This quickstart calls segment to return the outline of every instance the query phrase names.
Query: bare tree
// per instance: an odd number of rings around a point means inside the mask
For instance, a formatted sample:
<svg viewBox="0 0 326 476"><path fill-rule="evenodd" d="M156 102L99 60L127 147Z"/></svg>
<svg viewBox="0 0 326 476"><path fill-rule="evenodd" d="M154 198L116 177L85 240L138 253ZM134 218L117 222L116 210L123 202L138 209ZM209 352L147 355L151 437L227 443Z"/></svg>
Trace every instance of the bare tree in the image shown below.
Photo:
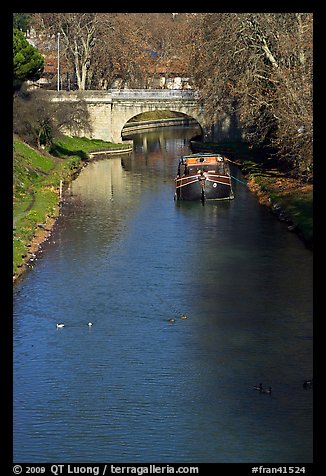
<svg viewBox="0 0 326 476"><path fill-rule="evenodd" d="M88 72L92 59L92 51L95 45L95 36L100 14L96 13L40 13L32 15L32 23L37 32L43 34L40 38L40 42L44 41L44 36L52 37L60 33L61 51L69 63L73 65L76 76L78 88L83 91L86 87Z"/></svg>
<svg viewBox="0 0 326 476"><path fill-rule="evenodd" d="M82 99L73 103L58 103L50 102L46 92L41 90L29 91L22 89L20 93L14 97L13 112L13 131L31 145L39 147L43 145L47 146L51 144L53 138L59 135L62 130L69 131L71 135L78 135L82 132L87 133L91 132L90 120L86 104Z"/></svg>
<svg viewBox="0 0 326 476"><path fill-rule="evenodd" d="M192 40L193 52L191 66L195 73L195 80L206 106L207 115L213 122L221 112L236 111L247 134L248 140L254 143L276 146L280 155L290 161L297 168L310 174L312 163L312 14L306 13L215 13L199 15L192 28Z"/></svg>
<svg viewBox="0 0 326 476"><path fill-rule="evenodd" d="M144 71L148 57L146 50L147 41L145 32L141 23L139 14L133 13L122 13L112 14L104 13L101 17L100 29L98 33L102 41L97 43L96 49L94 52L94 60L92 64L93 78L92 87L105 83L110 87L114 79L119 79L122 87L127 84L131 87L138 87L143 85Z"/></svg>
<svg viewBox="0 0 326 476"><path fill-rule="evenodd" d="M160 68L178 64L178 72L185 71L188 61L186 57L185 27L188 20L187 14L178 14L175 20L170 13L33 13L31 21L33 26L37 33L36 41L39 48L45 53L49 53L48 48L52 49L52 56L56 56L56 36L60 32L60 44L61 62L67 70L74 69L76 77L78 89L104 89L110 87L115 79L119 79L121 86L127 85L131 87L146 87L149 77L158 73Z"/></svg>

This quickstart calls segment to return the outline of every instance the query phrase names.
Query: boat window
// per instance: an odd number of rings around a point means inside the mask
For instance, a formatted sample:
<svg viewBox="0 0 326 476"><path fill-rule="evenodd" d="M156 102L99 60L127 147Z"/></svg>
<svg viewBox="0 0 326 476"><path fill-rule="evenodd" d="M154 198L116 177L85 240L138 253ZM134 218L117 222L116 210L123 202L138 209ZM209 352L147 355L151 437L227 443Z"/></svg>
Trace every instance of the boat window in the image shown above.
<svg viewBox="0 0 326 476"><path fill-rule="evenodd" d="M218 166L218 173L222 174L226 173L225 172L224 164L223 163L219 163Z"/></svg>
<svg viewBox="0 0 326 476"><path fill-rule="evenodd" d="M215 167L211 165L207 165L203 167L203 170L206 172L210 171L214 171L216 170L212 168Z"/></svg>
<svg viewBox="0 0 326 476"><path fill-rule="evenodd" d="M181 174L186 173L187 175L196 174L203 172L210 172L214 173L225 174L225 167L223 162L218 162L220 163L210 164L199 164L183 167L185 166L180 166L180 172Z"/></svg>

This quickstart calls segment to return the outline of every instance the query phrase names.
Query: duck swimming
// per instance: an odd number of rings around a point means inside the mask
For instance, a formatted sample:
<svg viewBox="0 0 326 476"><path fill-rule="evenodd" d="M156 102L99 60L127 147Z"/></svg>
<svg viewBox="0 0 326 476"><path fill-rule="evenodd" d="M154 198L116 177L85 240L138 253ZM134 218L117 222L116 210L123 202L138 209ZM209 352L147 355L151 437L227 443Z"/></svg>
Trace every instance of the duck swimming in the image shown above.
<svg viewBox="0 0 326 476"><path fill-rule="evenodd" d="M267 394L271 394L272 392L272 388L271 386L267 389L263 389L262 388L261 393Z"/></svg>
<svg viewBox="0 0 326 476"><path fill-rule="evenodd" d="M260 391L264 390L263 389L262 384L261 382L259 385L254 386L254 389Z"/></svg>
<svg viewBox="0 0 326 476"><path fill-rule="evenodd" d="M171 323L175 323L176 321L176 320L172 318L167 320L169 321L167 322Z"/></svg>
<svg viewBox="0 0 326 476"><path fill-rule="evenodd" d="M65 325L62 323L58 324L57 322L56 327L59 328L63 328Z"/></svg>
<svg viewBox="0 0 326 476"><path fill-rule="evenodd" d="M181 320L182 318L183 320L189 318L187 316L183 314L183 315L180 316Z"/></svg>
<svg viewBox="0 0 326 476"><path fill-rule="evenodd" d="M309 380L305 380L303 384L303 387L306 388L312 388L313 386L313 379Z"/></svg>

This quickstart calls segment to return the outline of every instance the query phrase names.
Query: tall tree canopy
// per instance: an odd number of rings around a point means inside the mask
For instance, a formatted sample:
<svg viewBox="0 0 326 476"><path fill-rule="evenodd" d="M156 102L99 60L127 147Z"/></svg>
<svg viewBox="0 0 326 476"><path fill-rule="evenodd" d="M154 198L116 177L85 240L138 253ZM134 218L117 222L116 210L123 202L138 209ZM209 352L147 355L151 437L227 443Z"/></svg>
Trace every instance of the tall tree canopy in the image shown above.
<svg viewBox="0 0 326 476"><path fill-rule="evenodd" d="M182 56L183 33L182 22L186 15L174 22L171 14L159 13L33 13L31 23L36 31L39 49L52 37L53 49L55 55L57 33L60 33L60 46L61 61L64 60L70 71L74 71L78 89L100 89L112 86L112 81L119 79L122 86L126 84L130 87L146 87L146 81L163 59ZM155 59L150 53L155 52ZM187 64L181 60L180 64Z"/></svg>
<svg viewBox="0 0 326 476"><path fill-rule="evenodd" d="M30 21L36 31L39 45L53 43L52 54L55 53L57 33L60 33L62 62L66 63L68 71L74 71L78 89L105 89L111 87L118 78L120 87L147 87L151 76L167 70L166 65L177 66L177 73L189 77L195 89L199 91L208 123L215 124L223 114L229 114L238 118L247 140L253 144L270 146L278 152L278 158L285 159L294 169L308 176L312 175L313 106L312 93L313 67L313 13L182 13L178 14L162 13L33 13Z"/></svg>
<svg viewBox="0 0 326 476"><path fill-rule="evenodd" d="M28 13L13 13L13 28L15 28L24 32L27 32L29 29L30 15L32 14Z"/></svg>
<svg viewBox="0 0 326 476"><path fill-rule="evenodd" d="M313 19L311 13L211 13L198 15L194 23L190 40L192 47L191 67L194 75L195 84L199 88L207 112L213 122L220 113L236 110L249 141L253 143L271 145L277 149L280 157L288 159L294 167L308 175L312 174L312 150L313 128L312 117L313 39Z"/></svg>
<svg viewBox="0 0 326 476"><path fill-rule="evenodd" d="M19 89L24 81L29 80L36 80L40 78L44 65L44 60L42 56L35 47L34 47L27 41L23 32L17 29L13 29L13 80L14 90Z"/></svg>

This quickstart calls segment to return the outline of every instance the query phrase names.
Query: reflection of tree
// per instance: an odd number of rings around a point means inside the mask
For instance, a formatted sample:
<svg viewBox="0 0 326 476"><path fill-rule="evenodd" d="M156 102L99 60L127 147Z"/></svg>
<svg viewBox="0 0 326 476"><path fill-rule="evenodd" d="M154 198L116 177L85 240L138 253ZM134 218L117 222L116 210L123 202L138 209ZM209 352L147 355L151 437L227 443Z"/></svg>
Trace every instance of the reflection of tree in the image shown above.
<svg viewBox="0 0 326 476"><path fill-rule="evenodd" d="M123 157L121 161L124 170L139 174L140 179L144 167L147 174L151 175L153 181L162 181L162 176L167 177L169 181L173 181L176 171L179 156L190 153L189 146L189 141L194 135L198 129L194 127L171 128L165 127L158 130L140 132L132 136L134 146L134 150L132 155L128 157ZM149 171L148 166L151 166Z"/></svg>

